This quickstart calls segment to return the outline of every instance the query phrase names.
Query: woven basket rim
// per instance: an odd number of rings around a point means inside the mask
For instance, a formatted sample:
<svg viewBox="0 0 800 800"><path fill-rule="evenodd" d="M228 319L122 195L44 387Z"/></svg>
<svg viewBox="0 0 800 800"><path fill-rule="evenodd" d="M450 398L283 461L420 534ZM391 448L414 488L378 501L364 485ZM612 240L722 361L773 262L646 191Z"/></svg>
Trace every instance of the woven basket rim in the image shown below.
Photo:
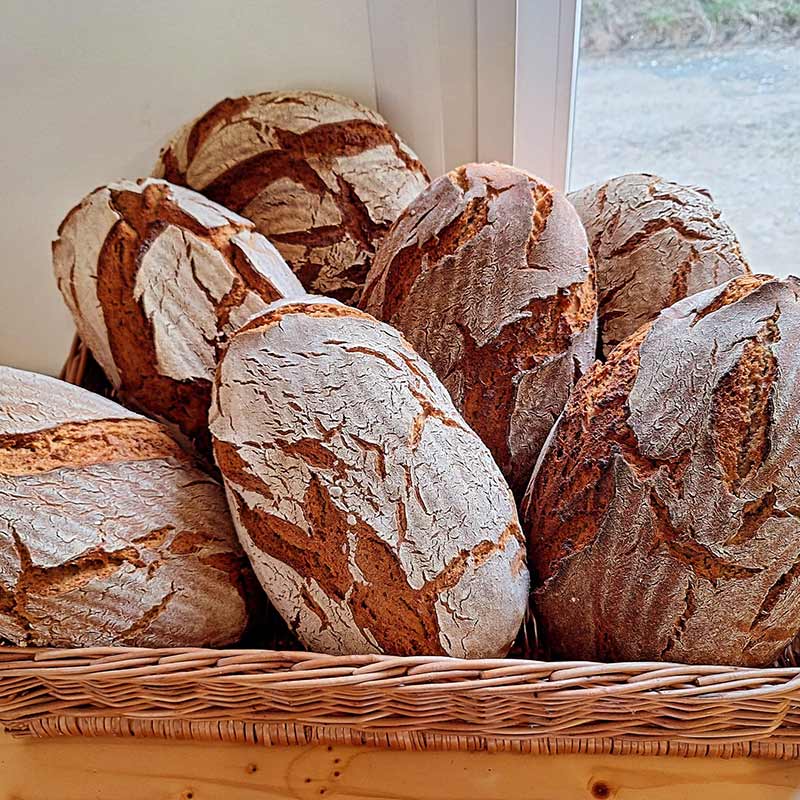
<svg viewBox="0 0 800 800"><path fill-rule="evenodd" d="M233 649L100 647L68 649L54 648L0 647L0 720L15 736L128 736L290 744L326 743L365 744L388 748L511 751L534 753L579 752L800 758L800 667L750 669L742 667L651 662L602 663L583 661L552 662L516 659L471 660L425 656L405 657L381 655L335 656L299 651Z"/></svg>
<svg viewBox="0 0 800 800"><path fill-rule="evenodd" d="M638 697L691 697L726 701L794 695L800 699L800 666L756 668L725 665L700 665L675 662L600 662L580 660L550 661L512 658L472 659L436 656L398 656L379 654L338 656L299 650L128 647L117 646L72 648L0 646L0 679L14 677L40 677L52 681L79 676L81 681L185 679L200 682L216 678L247 683L256 676L260 683L271 682L304 687L313 684L322 687L389 685L415 691L431 689L467 692L528 690L537 692L557 690L578 697L634 695Z"/></svg>

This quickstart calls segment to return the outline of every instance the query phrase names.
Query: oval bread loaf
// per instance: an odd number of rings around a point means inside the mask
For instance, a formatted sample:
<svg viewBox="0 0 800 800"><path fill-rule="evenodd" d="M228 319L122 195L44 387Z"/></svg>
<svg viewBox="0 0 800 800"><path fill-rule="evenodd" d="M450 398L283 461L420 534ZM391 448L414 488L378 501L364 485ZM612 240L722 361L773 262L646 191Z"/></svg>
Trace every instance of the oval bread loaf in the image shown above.
<svg viewBox="0 0 800 800"><path fill-rule="evenodd" d="M457 408L490 449L518 498L523 494L543 442L566 401L574 381L594 361L596 300L593 271L586 237L576 213L564 196L529 174L502 164L468 164L438 179L404 211L380 247L360 304L363 309L400 329L420 355L429 362L450 393Z"/></svg>
<svg viewBox="0 0 800 800"><path fill-rule="evenodd" d="M261 594L233 530L221 486L198 468L162 426L77 387L40 375L0 366L0 638L21 645L64 647L122 645L150 647L221 646L238 642L248 622L250 606Z"/></svg>
<svg viewBox="0 0 800 800"><path fill-rule="evenodd" d="M607 661L654 660L754 666L770 665L800 628L800 382L798 378L798 343L800 339L800 282L796 277L783 280L761 276L745 276L678 302L617 347L604 365L598 365L579 381L527 493L521 514L538 583L535 595L541 625L554 656Z"/></svg>
<svg viewBox="0 0 800 800"><path fill-rule="evenodd" d="M255 221L258 230L275 244L306 288L350 303L357 298L377 244L402 210L428 183L427 173L415 154L400 140L380 115L348 98L320 92L272 92L222 101L183 128L163 150L154 173L175 183L186 185Z"/></svg>
<svg viewBox="0 0 800 800"><path fill-rule="evenodd" d="M500 657L507 652L523 620L529 585L524 545L512 496L486 448L460 417L433 372L396 331L359 311L319 297L301 302L278 302L234 336L218 370L210 421L216 460L222 473L237 530L257 574L276 608L310 649L327 653L446 654L461 657Z"/></svg>
<svg viewBox="0 0 800 800"><path fill-rule="evenodd" d="M58 286L74 318L78 332L120 396L127 403L174 426L202 446L208 444L207 413L218 350L232 331L277 298L303 295L302 287L267 239L254 232L252 223L190 190L153 179L113 183L95 190L66 216L52 249Z"/></svg>
<svg viewBox="0 0 800 800"><path fill-rule="evenodd" d="M664 308L689 295L711 288L750 271L733 230L726 223L706 191L687 187L650 174L631 174L589 186L568 195L585 226L596 263L599 306L599 336L603 355L607 356L613 347L645 323L650 321Z"/></svg>

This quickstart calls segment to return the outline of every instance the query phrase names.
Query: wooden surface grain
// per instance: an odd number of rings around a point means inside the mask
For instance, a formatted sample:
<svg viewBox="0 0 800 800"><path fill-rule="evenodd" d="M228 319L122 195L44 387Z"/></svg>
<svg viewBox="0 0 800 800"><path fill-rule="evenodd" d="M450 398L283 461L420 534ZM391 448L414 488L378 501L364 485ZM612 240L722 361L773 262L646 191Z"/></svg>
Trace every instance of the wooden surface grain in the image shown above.
<svg viewBox="0 0 800 800"><path fill-rule="evenodd" d="M754 800L762 798L781 800L800 796L800 763L749 759L725 760L666 757L588 756L536 757L512 754L395 752L364 748L315 746L272 748L244 745L133 740L89 739L15 740L0 733L0 800L240 800L252 798L311 800L523 800L591 800L601 798L624 800Z"/></svg>

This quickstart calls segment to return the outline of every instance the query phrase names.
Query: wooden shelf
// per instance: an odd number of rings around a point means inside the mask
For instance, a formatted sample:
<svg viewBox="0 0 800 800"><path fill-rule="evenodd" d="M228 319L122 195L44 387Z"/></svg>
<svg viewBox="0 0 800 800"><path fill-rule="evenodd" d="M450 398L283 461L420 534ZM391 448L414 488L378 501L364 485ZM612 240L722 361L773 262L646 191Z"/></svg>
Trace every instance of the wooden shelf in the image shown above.
<svg viewBox="0 0 800 800"><path fill-rule="evenodd" d="M746 759L730 760L611 756L559 756L549 757L479 753L395 752L364 748L315 746L275 748L242 745L171 742L152 740L57 739L47 740L14 740L0 733L0 800L250 800L254 798L308 800L569 800L616 798L620 800L785 800L800 794L800 762Z"/></svg>

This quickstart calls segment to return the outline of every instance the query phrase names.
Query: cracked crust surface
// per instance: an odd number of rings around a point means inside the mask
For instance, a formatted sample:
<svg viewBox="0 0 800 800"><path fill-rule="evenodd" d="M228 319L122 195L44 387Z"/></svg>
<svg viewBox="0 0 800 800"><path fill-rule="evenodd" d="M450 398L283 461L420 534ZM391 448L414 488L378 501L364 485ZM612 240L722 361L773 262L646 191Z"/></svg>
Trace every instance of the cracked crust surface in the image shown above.
<svg viewBox="0 0 800 800"><path fill-rule="evenodd" d="M377 245L400 212L429 182L427 172L414 153L395 134L380 115L350 99L321 92L274 92L224 100L184 127L162 151L153 174L190 187L255 221L258 230L273 242L307 289L348 302L356 301Z"/></svg>
<svg viewBox="0 0 800 800"><path fill-rule="evenodd" d="M522 624L529 584L524 545L513 499L488 450L465 423L431 369L396 330L359 311L322 298L278 302L234 336L218 370L210 418L216 461L223 475L236 527L256 572L273 603L309 649L330 653L447 654L462 657L504 656Z"/></svg>
<svg viewBox="0 0 800 800"><path fill-rule="evenodd" d="M39 375L0 366L0 638L21 645L66 647L120 645L151 647L222 646L239 641L259 592L232 526L221 485L199 469L162 426L77 387Z"/></svg>
<svg viewBox="0 0 800 800"><path fill-rule="evenodd" d="M604 358L620 342L658 314L663 309L690 295L711 288L750 271L741 251L738 240L705 190L683 186L650 174L630 174L583 188L568 195L584 224L596 262L599 306L599 347Z"/></svg>
<svg viewBox="0 0 800 800"><path fill-rule="evenodd" d="M304 293L301 286L273 246L253 229L252 223L194 192L158 179L112 183L94 191L66 216L59 229L59 237L53 244L53 260L58 286L74 318L78 332L122 399L152 416L172 425L203 448L208 448L207 415L211 384L219 350L231 332L274 300Z"/></svg>
<svg viewBox="0 0 800 800"><path fill-rule="evenodd" d="M490 449L518 498L523 493L540 450L573 385L594 359L596 300L593 269L585 234L575 213L565 197L531 175L501 164L468 164L434 181L401 215L379 249L360 303L361 307L398 328L429 363L449 391L457 408Z"/></svg>
<svg viewBox="0 0 800 800"><path fill-rule="evenodd" d="M798 374L800 331L800 280L749 274L676 303L618 346L605 364L598 364L578 383L531 482L521 510L537 585L534 596L547 640L555 655L609 661L650 660L768 666L800 630L800 381Z"/></svg>

